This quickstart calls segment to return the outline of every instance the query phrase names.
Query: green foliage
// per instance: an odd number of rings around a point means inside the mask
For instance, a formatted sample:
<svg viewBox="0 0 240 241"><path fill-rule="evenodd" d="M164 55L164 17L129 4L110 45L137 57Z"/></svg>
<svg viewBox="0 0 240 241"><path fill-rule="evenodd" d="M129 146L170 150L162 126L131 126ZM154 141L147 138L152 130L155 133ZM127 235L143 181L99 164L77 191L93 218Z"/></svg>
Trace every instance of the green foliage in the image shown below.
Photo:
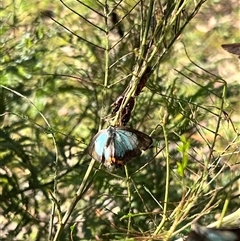
<svg viewBox="0 0 240 241"><path fill-rule="evenodd" d="M181 162L177 162L178 168L178 174L182 177L184 176L184 172L187 167L188 163L188 153L190 149L190 142L183 136L184 137L180 137L180 141L183 143L179 145L178 150L181 154L182 152L182 158Z"/></svg>
<svg viewBox="0 0 240 241"><path fill-rule="evenodd" d="M218 219L218 225L224 225L224 216L234 212L238 204L239 188L239 172L236 166L239 161L239 86L238 59L220 49L222 43L239 41L234 36L237 31L237 23L218 21L223 18L237 19L237 1L156 1L92 1L59 1L52 3L45 1L37 2L6 0L1 7L0 72L0 180L1 240L149 240L173 240L189 231L190 225L198 219L204 226ZM135 100L135 106L128 125L152 136L154 143L150 149L128 163L126 167L111 171L102 167L88 156L87 147L92 137L102 128L119 123L121 114L112 115L111 104L124 92L129 99L141 80L147 76L146 86Z"/></svg>

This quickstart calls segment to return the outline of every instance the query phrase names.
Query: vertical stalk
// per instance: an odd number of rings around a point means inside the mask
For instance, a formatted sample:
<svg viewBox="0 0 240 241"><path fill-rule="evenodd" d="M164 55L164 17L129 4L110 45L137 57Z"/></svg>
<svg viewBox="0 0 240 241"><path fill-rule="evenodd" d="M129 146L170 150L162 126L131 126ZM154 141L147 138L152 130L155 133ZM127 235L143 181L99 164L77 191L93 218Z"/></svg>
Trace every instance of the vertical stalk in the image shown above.
<svg viewBox="0 0 240 241"><path fill-rule="evenodd" d="M54 241L56 241L60 240L60 237L63 230L71 214L79 200L81 199L85 189L89 182L88 181L93 169L95 161L96 160L92 159L87 170L80 186L73 200L64 216L59 225L58 229L54 238ZM106 88L108 84L109 70L109 42L108 31L109 33L108 26L108 13L109 15L107 0L105 2L105 10L104 8L105 15L106 37L106 41L105 60L105 70L104 85ZM101 129L101 122L100 120L99 129ZM105 99L104 97L103 100ZM103 113L103 108L102 111Z"/></svg>
<svg viewBox="0 0 240 241"><path fill-rule="evenodd" d="M127 186L128 202L129 209L128 210L128 223L127 234L128 236L131 228L132 215L131 202L132 201L131 198L132 197L131 194L130 183L128 171L127 166L124 166L125 170L126 178Z"/></svg>
<svg viewBox="0 0 240 241"><path fill-rule="evenodd" d="M107 0L105 2L105 7L104 11L105 15L105 24L106 30L105 28L106 33L105 42L106 40L105 51L105 74L104 81L104 85L106 88L108 84L109 70L109 32L108 23L109 11L107 3Z"/></svg>
<svg viewBox="0 0 240 241"><path fill-rule="evenodd" d="M160 231L163 226L165 221L166 221L167 217L168 198L169 192L169 188L170 172L170 168L169 153L168 136L167 131L165 127L166 121L168 118L168 114L166 113L164 117L163 123L162 126L164 137L165 142L166 158L166 176L165 193L163 209L163 212L162 219L160 223L156 229L154 233L154 235L157 235Z"/></svg>

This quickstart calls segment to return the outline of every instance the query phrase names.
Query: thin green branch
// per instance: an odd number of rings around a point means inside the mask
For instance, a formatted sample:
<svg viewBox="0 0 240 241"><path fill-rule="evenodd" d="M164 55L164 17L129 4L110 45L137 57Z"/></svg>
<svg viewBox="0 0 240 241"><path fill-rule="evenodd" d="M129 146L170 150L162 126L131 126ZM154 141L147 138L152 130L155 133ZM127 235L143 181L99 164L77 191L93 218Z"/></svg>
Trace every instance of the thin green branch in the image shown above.
<svg viewBox="0 0 240 241"><path fill-rule="evenodd" d="M106 17L98 11L97 11L88 5L83 2L79 0L76 1L78 2L87 8L91 10L98 15L99 15L104 18ZM99 6L104 6L102 4Z"/></svg>
<svg viewBox="0 0 240 241"><path fill-rule="evenodd" d="M111 31L119 24L132 12L139 3L141 0L140 0L127 12L128 13L124 15L114 26L109 29L109 31ZM115 6L109 13L109 15L113 13L111 12L114 12L116 8Z"/></svg>
<svg viewBox="0 0 240 241"><path fill-rule="evenodd" d="M219 117L217 123L215 132L216 134L214 136L213 140L212 145L209 152L208 159L210 161L214 151L219 131L222 119L222 117L221 119L223 113L225 100L226 91L227 87L227 83L225 81L223 90L222 94L221 105L219 111Z"/></svg>
<svg viewBox="0 0 240 241"><path fill-rule="evenodd" d="M63 0L60 0L61 3L72 12L79 16L81 18L86 22L89 23L89 24L103 32L105 32L105 30L100 27L92 22L90 21L86 18L70 7L66 4L65 3Z"/></svg>
<svg viewBox="0 0 240 241"><path fill-rule="evenodd" d="M57 193L58 172L58 150L55 137L53 132L50 132L53 142L55 153L55 166L54 179L53 190L53 194L56 195ZM20 93L12 89L5 86L1 85L1 87L17 95L26 100L35 108L46 124L50 130L52 129L50 124L46 118L33 102L29 99ZM52 206L50 222L49 223L49 234L48 239L50 240L52 239L53 225L54 216L56 205L54 201L52 205Z"/></svg>
<svg viewBox="0 0 240 241"><path fill-rule="evenodd" d="M166 120L168 119L168 115L166 112L163 119L162 128L164 136L165 145L166 161L166 171L165 188L165 192L163 210L162 219L160 223L154 232L153 236L154 235L160 234L159 233L162 228L164 224L167 219L168 202L168 198L170 185L170 162L169 151L168 134L166 128Z"/></svg>
<svg viewBox="0 0 240 241"><path fill-rule="evenodd" d="M104 50L106 49L102 47L93 43L82 37L78 35L64 25L59 22L52 17L51 16L47 16L54 21L56 23L62 27L73 35L77 37L78 39L82 40L87 43L99 49Z"/></svg>
<svg viewBox="0 0 240 241"><path fill-rule="evenodd" d="M127 166L124 166L124 168L126 176L127 193L128 201L128 221L127 232L127 236L129 236L131 229L132 213L132 197L130 185L130 179Z"/></svg>
<svg viewBox="0 0 240 241"><path fill-rule="evenodd" d="M83 196L87 189L86 188L88 185L89 187L89 180L91 176L95 161L95 160L92 159L87 170L79 188L75 195L75 196L69 206L66 213L65 214L62 219L62 222L60 223L59 224L57 231L54 237L53 241L59 241L64 228L75 207L79 201Z"/></svg>

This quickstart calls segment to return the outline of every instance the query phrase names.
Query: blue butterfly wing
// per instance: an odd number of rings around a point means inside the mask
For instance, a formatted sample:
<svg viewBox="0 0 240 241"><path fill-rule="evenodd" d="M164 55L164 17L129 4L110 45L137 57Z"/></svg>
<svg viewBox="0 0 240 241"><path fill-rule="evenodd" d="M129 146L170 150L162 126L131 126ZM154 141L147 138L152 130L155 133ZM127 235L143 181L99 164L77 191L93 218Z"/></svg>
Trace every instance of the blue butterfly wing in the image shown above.
<svg viewBox="0 0 240 241"><path fill-rule="evenodd" d="M96 160L103 163L107 166L113 165L120 166L124 164L128 161L134 157L141 155L142 150L146 150L152 143L152 139L147 135L134 129L126 127L113 127L111 126L107 129L102 130L94 136L88 148L88 153Z"/></svg>
<svg viewBox="0 0 240 241"><path fill-rule="evenodd" d="M138 147L139 145L139 141L137 135L136 135L132 132L127 131L129 130L123 130L117 129L116 132L116 136L114 140L115 151L115 155L117 159L122 160L125 162L129 160L133 157L140 155L141 153L140 149Z"/></svg>
<svg viewBox="0 0 240 241"><path fill-rule="evenodd" d="M240 229L238 228L218 228L220 229L214 228L209 228L195 223L190 233L189 233L187 238L186 241L198 240L221 241L239 241L240 239Z"/></svg>
<svg viewBox="0 0 240 241"><path fill-rule="evenodd" d="M93 138L88 148L88 153L96 160L105 164L105 162L109 162L111 165L111 162L114 162L115 154L115 146L114 142L115 134L114 132L109 132L109 130L108 129L104 129L97 133Z"/></svg>
<svg viewBox="0 0 240 241"><path fill-rule="evenodd" d="M131 149L137 148L141 150L145 150L150 147L150 146L152 143L152 138L146 134L144 133L131 128L125 127L116 127L118 133L122 133L126 135L130 143L129 142L129 146L135 147Z"/></svg>
<svg viewBox="0 0 240 241"><path fill-rule="evenodd" d="M142 150L146 150L152 143L152 138L147 135L134 129L126 127L109 127L108 130L111 134L108 134L111 136L113 132L114 136L113 140L115 152L114 153L114 158L119 161L125 163L134 157L141 155Z"/></svg>
<svg viewBox="0 0 240 241"><path fill-rule="evenodd" d="M88 153L89 153L91 157L100 162L104 162L103 158L104 152L105 147L108 140L108 135L107 130L104 129L97 133L93 138L88 148Z"/></svg>

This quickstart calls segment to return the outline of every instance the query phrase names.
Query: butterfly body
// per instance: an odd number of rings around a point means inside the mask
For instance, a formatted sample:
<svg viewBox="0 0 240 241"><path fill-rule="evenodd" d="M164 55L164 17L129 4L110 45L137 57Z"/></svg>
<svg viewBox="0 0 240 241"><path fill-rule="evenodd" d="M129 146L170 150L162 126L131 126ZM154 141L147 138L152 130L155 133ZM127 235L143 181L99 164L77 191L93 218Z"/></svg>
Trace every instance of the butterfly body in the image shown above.
<svg viewBox="0 0 240 241"><path fill-rule="evenodd" d="M88 153L96 160L103 163L106 166L114 166L118 167L123 165L134 157L141 155L142 150L146 150L152 143L152 139L147 135L134 129L126 127L115 127L111 126L106 129L102 130L95 135L92 140L88 148Z"/></svg>

